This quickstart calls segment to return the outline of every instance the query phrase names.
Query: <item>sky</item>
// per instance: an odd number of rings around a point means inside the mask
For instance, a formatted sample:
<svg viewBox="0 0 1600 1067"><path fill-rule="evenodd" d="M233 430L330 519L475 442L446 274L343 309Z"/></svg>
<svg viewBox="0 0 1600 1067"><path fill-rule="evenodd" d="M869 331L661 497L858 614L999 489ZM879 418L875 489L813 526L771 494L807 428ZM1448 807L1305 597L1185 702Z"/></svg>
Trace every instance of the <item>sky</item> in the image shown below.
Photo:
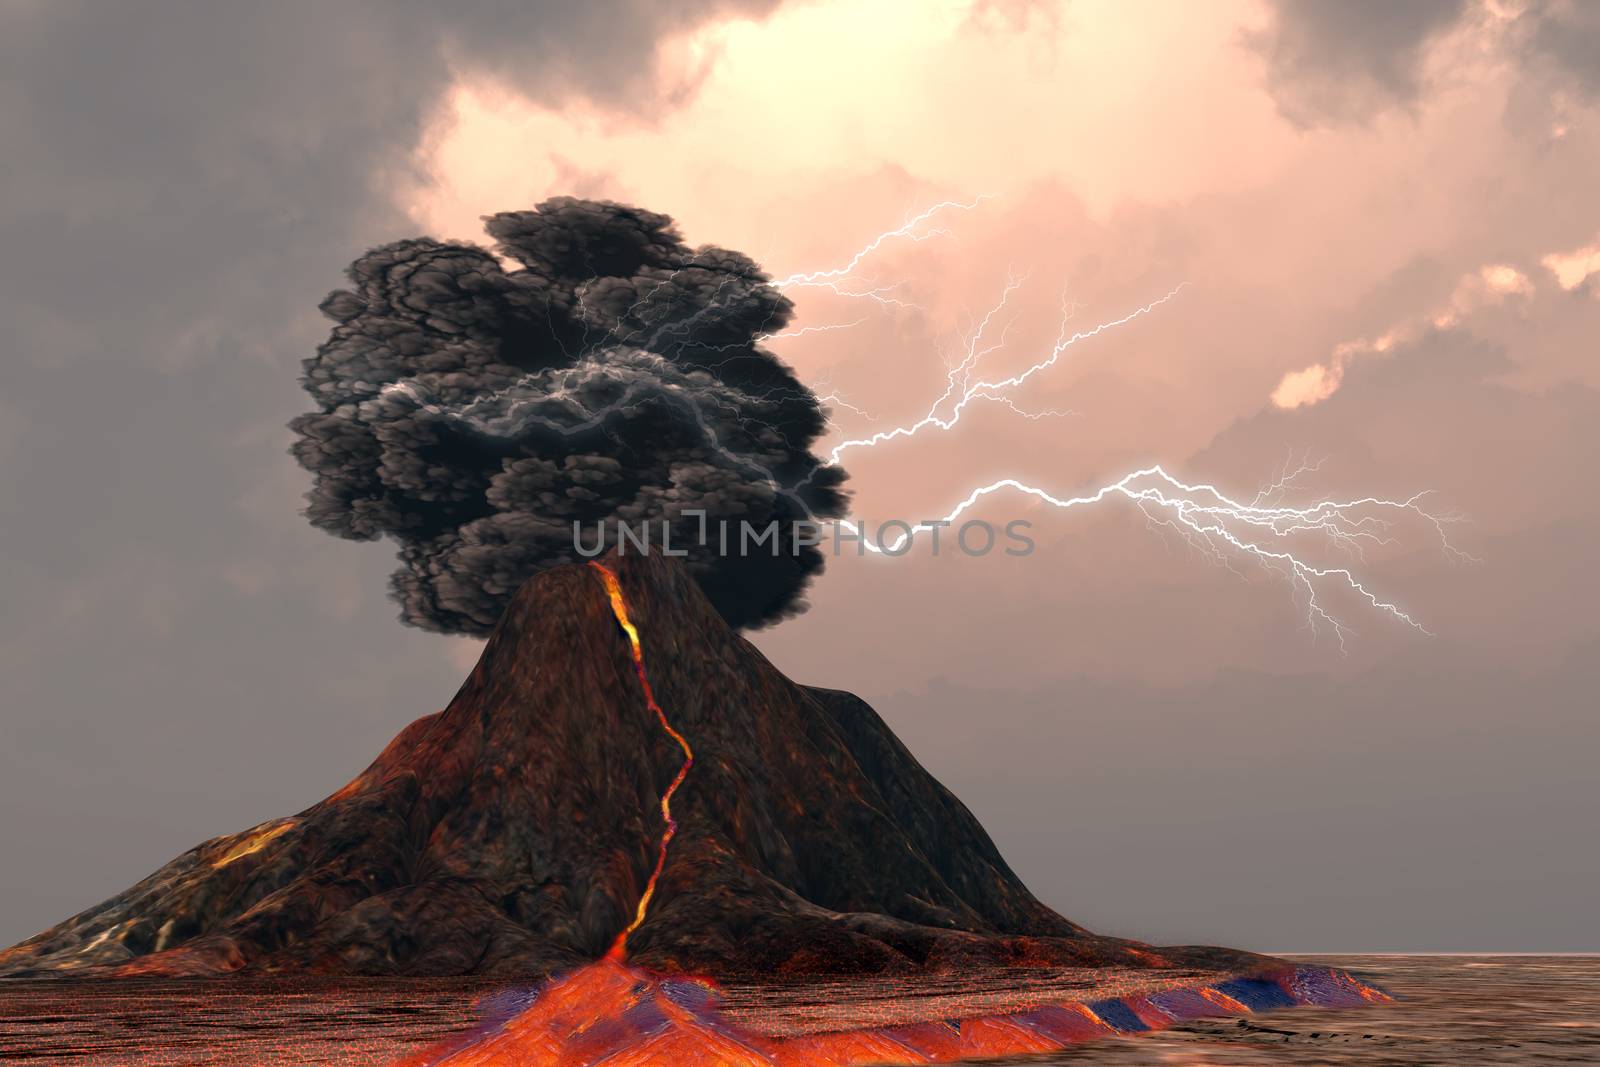
<svg viewBox="0 0 1600 1067"><path fill-rule="evenodd" d="M1282 579L1237 559L1220 561L1122 503L1064 512L999 493L972 514L1033 522L1034 555L833 559L801 615L753 638L796 681L856 691L978 816L1034 893L1075 921L1106 934L1277 951L1600 951L1593 916L1600 662L1600 391L1600 9L1582 4L1419 0L1413 3L626 2L521 5L91 4L0 0L0 247L0 522L7 552L0 568L0 942L12 943L120 890L199 841L302 808L346 782L407 722L446 703L478 653L475 642L402 628L386 592L389 546L336 541L306 524L286 421L307 408L298 368L328 329L315 306L366 247L413 235L483 241L478 217L564 194L617 199L674 216L687 240L749 252L778 277L834 267L934 204L959 203L866 257L854 278L888 300L796 288L797 322L769 345L831 403L840 441L919 420L1009 285L983 365L1009 375L1037 361L1062 326L1085 332L1180 290L1148 313L1077 343L1006 402L974 403L956 427L847 453L856 516L935 519L977 486L1008 476L1069 496L1151 463L1245 498L1298 469L1282 500L1425 497L1441 528L1409 512L1360 556L1332 554L1429 632L1347 597L1329 603L1349 629L1342 644Z"/></svg>

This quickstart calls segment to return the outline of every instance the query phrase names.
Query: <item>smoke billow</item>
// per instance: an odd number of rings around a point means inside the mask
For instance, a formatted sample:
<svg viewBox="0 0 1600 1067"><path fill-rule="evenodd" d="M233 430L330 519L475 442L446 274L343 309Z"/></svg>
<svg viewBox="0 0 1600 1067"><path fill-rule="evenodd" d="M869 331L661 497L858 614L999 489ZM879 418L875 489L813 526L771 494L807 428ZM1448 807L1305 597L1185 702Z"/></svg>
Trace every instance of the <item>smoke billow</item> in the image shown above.
<svg viewBox="0 0 1600 1067"><path fill-rule="evenodd" d="M817 398L759 341L788 322L793 307L752 260L728 249L685 246L668 217L612 203L556 198L535 208L485 218L496 249L417 238L375 248L349 267L352 288L333 291L320 307L337 325L305 367L302 382L319 409L293 420L295 458L316 477L306 513L313 525L350 540L396 539L401 565L391 580L405 623L437 631L484 635L523 581L544 568L576 560L573 522L582 524L586 549L600 521L611 541L617 524L671 524L699 582L732 625L755 627L803 610L802 591L824 562L817 548L792 544L791 520L843 511L842 474L809 451L826 422ZM781 550L725 555L698 543L699 510L707 523L781 523Z"/></svg>

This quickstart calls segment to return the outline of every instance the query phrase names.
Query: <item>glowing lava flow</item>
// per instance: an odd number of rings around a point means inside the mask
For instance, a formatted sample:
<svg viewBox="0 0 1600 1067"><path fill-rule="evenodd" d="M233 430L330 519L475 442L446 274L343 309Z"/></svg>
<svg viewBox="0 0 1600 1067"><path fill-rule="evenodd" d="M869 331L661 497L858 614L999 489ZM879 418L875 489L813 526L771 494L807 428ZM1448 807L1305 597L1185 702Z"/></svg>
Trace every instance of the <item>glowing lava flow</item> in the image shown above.
<svg viewBox="0 0 1600 1067"><path fill-rule="evenodd" d="M551 980L532 990L508 991L485 1001L485 1020L473 1029L406 1061L404 1067L673 1067L687 1063L728 1067L867 1067L871 1065L941 1064L1055 1051L1098 1039L1160 1030L1190 1020L1232 1018L1301 1005L1345 1008L1390 1002L1390 996L1344 973L1321 967L1286 967L1253 975L1217 976L1210 984L1140 983L1126 990L1102 990L1099 999L1046 998L999 1013L927 1018L915 984L906 985L903 997L866 996L858 1008L887 1020L859 1028L811 1032L769 1033L724 1013L717 988L701 981L651 975L618 961L603 960ZM972 993L982 993L981 983L965 982Z"/></svg>
<svg viewBox="0 0 1600 1067"><path fill-rule="evenodd" d="M677 825L671 810L671 799L686 777L694 762L693 751L685 738L673 728L654 696L646 671L639 633L630 618L625 598L617 575L602 564L592 561L588 565L599 573L604 584L614 616L628 638L636 674L641 685L647 706L656 716L662 728L682 749L685 759L678 772L661 797L660 809L665 825L655 866L637 905L634 920L618 935L605 958L619 961L625 958L626 940L643 922L665 863L668 847L676 833Z"/></svg>

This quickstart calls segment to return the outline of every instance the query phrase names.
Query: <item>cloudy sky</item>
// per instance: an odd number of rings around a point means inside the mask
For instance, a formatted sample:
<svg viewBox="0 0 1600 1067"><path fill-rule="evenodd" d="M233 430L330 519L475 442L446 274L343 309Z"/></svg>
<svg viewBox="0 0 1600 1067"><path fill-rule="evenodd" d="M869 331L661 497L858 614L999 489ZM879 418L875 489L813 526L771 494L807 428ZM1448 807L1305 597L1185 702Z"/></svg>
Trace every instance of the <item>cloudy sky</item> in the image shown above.
<svg viewBox="0 0 1600 1067"><path fill-rule="evenodd" d="M93 4L1 0L0 514L7 552L0 570L0 943L20 939L124 887L199 840L302 808L347 780L404 724L446 702L477 652L473 642L401 628L387 595L388 547L329 539L298 515L308 478L287 454L300 364L328 328L315 306L364 248L414 234L481 240L480 216L563 194L616 198L676 217L686 238L751 253L778 276L834 267L933 203L982 201L881 245L854 278L889 301L796 289L799 333L770 344L833 404L840 439L886 430L924 415L982 319L1014 282L986 368L1013 374L1047 352L1065 314L1082 331L1183 289L1151 313L1080 343L1006 402L976 403L955 428L850 453L854 513L876 520L937 518L974 487L1008 476L1069 496L1151 462L1249 499L1288 468L1310 465L1284 499L1428 496L1449 537L1410 513L1362 558L1331 555L1424 624L1431 637L1353 600L1331 604L1350 629L1343 647L1282 581L1238 561L1225 566L1123 504L1065 513L999 493L974 514L1034 522L1032 557L837 559L812 590L810 612L755 639L796 680L855 690L974 809L1031 888L1073 920L1109 933L1275 950L1600 950L1592 916L1600 743L1600 492L1600 8L1581 4L1421 0L1408 4L1063 2L526 3L516 11L420 4Z"/></svg>

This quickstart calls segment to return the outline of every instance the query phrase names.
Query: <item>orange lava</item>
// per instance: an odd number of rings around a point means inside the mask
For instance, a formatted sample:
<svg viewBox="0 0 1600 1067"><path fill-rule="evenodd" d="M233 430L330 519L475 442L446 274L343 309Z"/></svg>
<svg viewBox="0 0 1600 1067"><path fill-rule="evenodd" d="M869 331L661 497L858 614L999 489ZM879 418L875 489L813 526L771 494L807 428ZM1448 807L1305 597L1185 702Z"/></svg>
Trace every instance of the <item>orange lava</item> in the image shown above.
<svg viewBox="0 0 1600 1067"><path fill-rule="evenodd" d="M240 836L240 840L219 857L211 861L211 866L219 868L259 851L272 841L292 828L296 821L292 818L288 818L266 827L249 831Z"/></svg>
<svg viewBox="0 0 1600 1067"><path fill-rule="evenodd" d="M1213 986L1171 988L1097 1002L1111 1018L1078 1001L1044 1005L1009 1013L783 1037L751 1031L733 1023L718 1011L716 987L703 981L655 976L609 957L553 979L525 993L525 1003L502 1018L406 1061L406 1067L669 1067L691 1063L729 1067L866 1067L872 1065L949 1063L1054 1051L1113 1035L1164 1028L1183 1020L1251 1015L1253 1008ZM1273 995L1263 1008L1315 1003L1343 1007L1390 998L1343 973L1323 968L1291 968L1273 975L1241 980L1234 987L1245 996Z"/></svg>
<svg viewBox="0 0 1600 1067"><path fill-rule="evenodd" d="M615 618L629 639L635 670L641 685L647 706L656 716L662 728L682 749L686 759L661 797L660 808L665 827L660 843L657 861L638 902L634 919L618 936L605 957L619 961L625 958L627 937L642 924L665 864L668 847L676 833L677 825L671 810L671 799L686 777L694 762L693 751L684 737L673 728L655 698L647 675L639 633L630 618L625 598L618 578L615 573L600 563L591 561L589 565L601 575Z"/></svg>

